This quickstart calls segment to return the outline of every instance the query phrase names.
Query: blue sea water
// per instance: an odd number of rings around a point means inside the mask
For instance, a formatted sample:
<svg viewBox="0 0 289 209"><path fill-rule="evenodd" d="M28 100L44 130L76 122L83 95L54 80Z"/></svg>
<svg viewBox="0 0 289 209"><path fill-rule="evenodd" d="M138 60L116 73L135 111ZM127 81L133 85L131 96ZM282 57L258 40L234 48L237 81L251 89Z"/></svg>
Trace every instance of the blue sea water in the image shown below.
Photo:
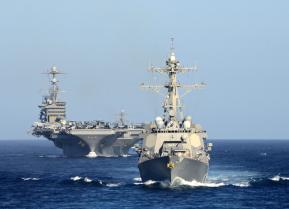
<svg viewBox="0 0 289 209"><path fill-rule="evenodd" d="M289 140L215 140L213 149L208 182L203 184L180 181L173 185L167 185L161 182L151 182L141 183L137 167L137 155L117 158L97 158L93 159L85 158L72 159L64 157L59 149L55 148L48 140L5 140L0 142L0 209L52 209L56 208L63 209L84 209L131 208L135 209L154 208L176 209L181 208L251 208L266 208L270 209L283 208L289 208Z"/></svg>

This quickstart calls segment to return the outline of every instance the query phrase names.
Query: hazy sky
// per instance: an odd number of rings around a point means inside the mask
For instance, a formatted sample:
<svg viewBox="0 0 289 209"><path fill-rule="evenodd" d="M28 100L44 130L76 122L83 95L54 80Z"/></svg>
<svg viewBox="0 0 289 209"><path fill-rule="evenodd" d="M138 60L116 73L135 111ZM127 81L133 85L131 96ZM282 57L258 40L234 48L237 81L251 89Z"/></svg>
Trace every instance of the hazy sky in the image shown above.
<svg viewBox="0 0 289 209"><path fill-rule="evenodd" d="M140 90L139 84L143 82L162 82L161 78L145 71L150 63L159 66L163 66L168 54L170 45L170 38L174 37L177 58L186 66L197 64L200 71L182 76L184 83L203 81L208 84L207 89L195 91L184 98L185 113L193 116L194 122L202 124L212 139L289 138L289 11L289 1L285 0L272 1L258 0L179 1L136 1L88 0L84 1L60 0L39 1L28 0L22 1L10 0L0 2L0 62L1 82L0 121L1 139L18 139L34 138L26 133L34 121L38 119L39 112L38 105L48 85L48 78L41 73L46 71L54 64L67 74L60 77L60 86L66 92L61 95L68 102L67 109L68 118L74 120L91 120L96 119L115 120L117 113L122 109L126 110L128 119L135 122L150 121L162 113L161 106L162 98L152 93Z"/></svg>

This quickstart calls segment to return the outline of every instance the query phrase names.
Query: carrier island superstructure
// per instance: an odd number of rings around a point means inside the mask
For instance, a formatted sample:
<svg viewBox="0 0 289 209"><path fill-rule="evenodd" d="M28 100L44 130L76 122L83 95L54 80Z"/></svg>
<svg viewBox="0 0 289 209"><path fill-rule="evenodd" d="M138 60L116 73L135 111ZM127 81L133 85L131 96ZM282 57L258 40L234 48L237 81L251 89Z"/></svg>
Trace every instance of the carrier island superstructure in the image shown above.
<svg viewBox="0 0 289 209"><path fill-rule="evenodd" d="M199 125L192 122L192 116L183 117L181 104L178 89L185 88L185 94L194 89L204 87L205 83L185 85L178 82L176 77L178 73L185 73L194 69L181 66L175 55L173 44L165 67L161 68L152 67L150 71L167 74L169 79L167 83L163 85L146 85L142 84L142 88L146 88L160 92L161 87L167 89L167 94L166 94L163 106L164 113L163 117L156 117L155 121L148 126L145 134L142 147L138 150L140 155L138 165L142 181L152 180L157 181L167 181L172 184L175 179L180 178L189 181L193 181L204 182L207 176L210 156L209 153L213 144L205 142L207 135L205 130Z"/></svg>
<svg viewBox="0 0 289 209"><path fill-rule="evenodd" d="M98 120L92 121L72 121L66 119L66 102L60 101L58 96L60 92L56 75L61 74L56 67L52 67L48 74L51 80L50 81L51 85L49 90L48 95L44 96L41 105L39 105L40 111L39 121L34 123L32 127L32 134L35 136L43 136L53 142L57 147L62 149L64 154L69 157L78 157L85 156L89 157L106 156L118 156L127 155L132 146L142 139L143 128L143 124L126 124L122 112L120 115L119 121L112 123Z"/></svg>

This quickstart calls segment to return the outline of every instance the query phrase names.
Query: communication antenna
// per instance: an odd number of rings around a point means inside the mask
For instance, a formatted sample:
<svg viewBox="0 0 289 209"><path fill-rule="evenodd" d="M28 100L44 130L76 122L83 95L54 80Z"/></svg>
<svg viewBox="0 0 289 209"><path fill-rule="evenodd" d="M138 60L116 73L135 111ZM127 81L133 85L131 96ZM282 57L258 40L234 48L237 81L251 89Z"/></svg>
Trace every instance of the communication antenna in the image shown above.
<svg viewBox="0 0 289 209"><path fill-rule="evenodd" d="M171 41L171 51L174 51L174 38L172 36Z"/></svg>

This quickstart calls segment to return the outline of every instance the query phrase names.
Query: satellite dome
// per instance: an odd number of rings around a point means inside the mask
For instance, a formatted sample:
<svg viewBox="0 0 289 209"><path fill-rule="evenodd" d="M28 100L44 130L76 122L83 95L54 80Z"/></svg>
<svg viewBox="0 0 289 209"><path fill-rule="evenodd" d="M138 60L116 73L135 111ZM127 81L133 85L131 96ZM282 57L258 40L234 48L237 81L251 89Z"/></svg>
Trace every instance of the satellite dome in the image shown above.
<svg viewBox="0 0 289 209"><path fill-rule="evenodd" d="M155 118L155 122L157 126L158 129L159 127L159 129L163 127L164 126L164 122L162 118L159 116Z"/></svg>

